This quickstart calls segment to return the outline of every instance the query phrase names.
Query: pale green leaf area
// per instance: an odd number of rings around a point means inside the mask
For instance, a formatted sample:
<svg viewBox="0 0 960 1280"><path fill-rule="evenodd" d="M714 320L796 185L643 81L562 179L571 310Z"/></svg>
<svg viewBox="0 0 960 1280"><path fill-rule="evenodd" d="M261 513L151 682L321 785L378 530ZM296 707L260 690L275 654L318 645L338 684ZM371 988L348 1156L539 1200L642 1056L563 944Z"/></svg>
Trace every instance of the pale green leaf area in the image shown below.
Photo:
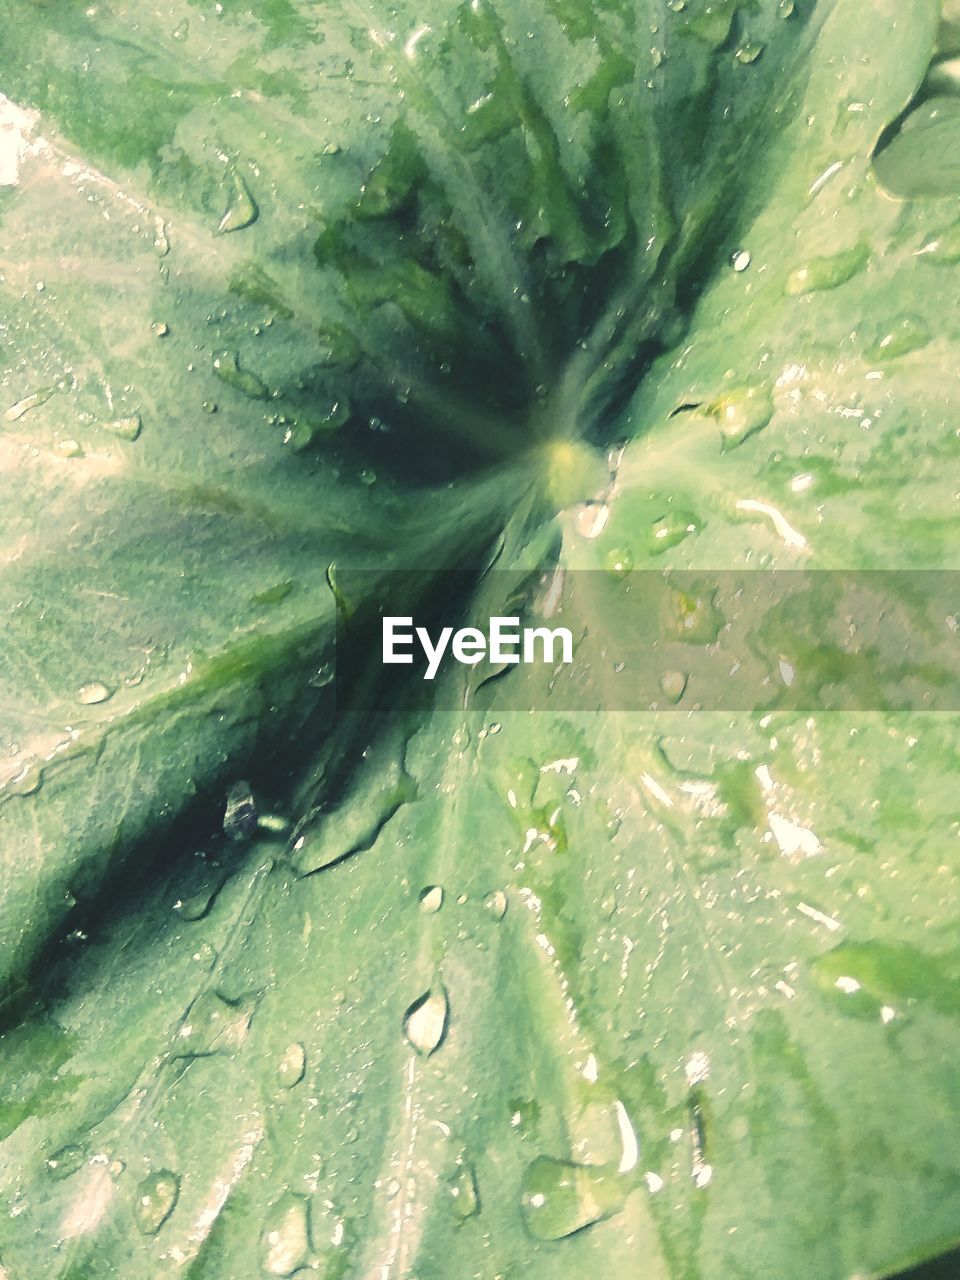
<svg viewBox="0 0 960 1280"><path fill-rule="evenodd" d="M431 705L400 706L383 689L362 622L378 603L406 613L441 602L456 568L474 615L515 606L494 566L527 575L525 610L617 626L641 570L897 569L943 572L945 595L906 592L897 606L948 647L956 633L958 430L960 207L956 174L958 11L924 0L596 0L435 0L415 8L292 0L148 5L0 0L0 999L0 1279L5 1280L226 1280L295 1275L364 1280L580 1280L867 1280L934 1258L960 1244L960 887L957 716L945 710L794 710L785 696L759 711L699 711L688 670L664 672L659 707L621 711L622 663L573 666L595 701L570 711L555 673L536 665L488 682L448 669ZM694 658L724 621L721 596L681 601ZM843 665L842 678L871 689L868 655ZM839 646L843 623L824 606L823 634ZM764 643L787 634L771 610Z"/></svg>

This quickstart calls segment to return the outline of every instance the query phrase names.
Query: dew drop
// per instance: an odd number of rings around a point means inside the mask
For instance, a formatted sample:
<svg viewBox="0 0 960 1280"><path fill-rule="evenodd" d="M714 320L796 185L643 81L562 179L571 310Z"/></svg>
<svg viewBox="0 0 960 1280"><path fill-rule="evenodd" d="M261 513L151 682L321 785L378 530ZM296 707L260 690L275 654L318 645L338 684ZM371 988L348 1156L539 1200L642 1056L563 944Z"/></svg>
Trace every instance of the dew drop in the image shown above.
<svg viewBox="0 0 960 1280"><path fill-rule="evenodd" d="M130 442L137 441L142 429L142 420L140 415L136 414L104 422L99 424L103 429L120 438Z"/></svg>
<svg viewBox="0 0 960 1280"><path fill-rule="evenodd" d="M708 414L716 418L719 423L724 451L737 447L749 437L767 426L773 416L774 408L772 397L765 387L757 385L745 385L731 388L705 409Z"/></svg>
<svg viewBox="0 0 960 1280"><path fill-rule="evenodd" d="M178 899L174 904L174 909L183 920L193 922L203 919L209 912L225 881L221 880L218 884L206 888L184 899Z"/></svg>
<svg viewBox="0 0 960 1280"><path fill-rule="evenodd" d="M480 1201L475 1171L471 1163L461 1162L458 1166L448 1185L454 1217L463 1222L480 1212Z"/></svg>
<svg viewBox="0 0 960 1280"><path fill-rule="evenodd" d="M152 332L156 337L161 338L168 336L170 332L169 326L164 322L157 322L152 325Z"/></svg>
<svg viewBox="0 0 960 1280"><path fill-rule="evenodd" d="M83 705L95 705L105 702L112 696L113 690L101 682L93 682L82 685L78 690L76 696L77 702Z"/></svg>
<svg viewBox="0 0 960 1280"><path fill-rule="evenodd" d="M84 457L84 451L79 442L73 439L62 439L55 442L54 449L58 456L67 459L80 457Z"/></svg>
<svg viewBox="0 0 960 1280"><path fill-rule="evenodd" d="M680 509L671 511L651 525L646 536L646 549L649 555L661 554L679 544L699 527L699 519L691 513Z"/></svg>
<svg viewBox="0 0 960 1280"><path fill-rule="evenodd" d="M755 43L748 43L737 49L735 56L738 62L747 65L754 63L758 60L763 50L763 46Z"/></svg>
<svg viewBox="0 0 960 1280"><path fill-rule="evenodd" d="M789 273L784 286L786 294L796 296L835 288L851 279L866 267L870 255L868 246L862 241L850 249L834 255L813 257Z"/></svg>
<svg viewBox="0 0 960 1280"><path fill-rule="evenodd" d="M227 207L221 218L217 228L217 234L223 234L241 230L253 224L259 216L259 210L243 178L235 169L231 169L227 180L228 200Z"/></svg>
<svg viewBox="0 0 960 1280"><path fill-rule="evenodd" d="M631 1181L618 1173L614 1165L588 1166L541 1156L529 1165L524 1175L521 1193L521 1205L527 1229L534 1237L544 1240L562 1239L620 1211L631 1188Z"/></svg>
<svg viewBox="0 0 960 1280"><path fill-rule="evenodd" d="M16 422L31 410L44 404L50 399L57 389L54 385L50 387L42 388L18 401L4 412L4 420L11 423Z"/></svg>
<svg viewBox="0 0 960 1280"><path fill-rule="evenodd" d="M734 253L732 257L732 265L734 272L741 273L748 269L752 260L752 254L747 250L741 250Z"/></svg>
<svg viewBox="0 0 960 1280"><path fill-rule="evenodd" d="M403 1033L410 1045L423 1057L428 1057L438 1048L445 1035L449 1013L449 1004L446 991L441 984L424 994L408 1008L403 1021Z"/></svg>
<svg viewBox="0 0 960 1280"><path fill-rule="evenodd" d="M306 1196L288 1191L283 1194L270 1209L261 1237L261 1261L263 1271L270 1276L289 1277L306 1265L309 1259L310 1249L309 1201Z"/></svg>
<svg viewBox="0 0 960 1280"><path fill-rule="evenodd" d="M865 352L866 360L873 362L891 360L910 353L927 345L931 340L932 335L926 323L921 317L914 315L901 315L887 330L882 330L877 339Z"/></svg>
<svg viewBox="0 0 960 1280"><path fill-rule="evenodd" d="M443 903L444 895L443 887L436 885L432 885L423 889L419 897L419 904L421 911L425 914L433 914L439 911Z"/></svg>
<svg viewBox="0 0 960 1280"><path fill-rule="evenodd" d="M157 1233L173 1212L179 1196L180 1176L167 1169L162 1169L147 1176L137 1187L134 1218L137 1227L143 1235L153 1235Z"/></svg>
<svg viewBox="0 0 960 1280"><path fill-rule="evenodd" d="M487 894L483 902L484 907L491 917L498 922L502 920L506 913L508 905L508 901L505 893L501 890L494 890Z"/></svg>
<svg viewBox="0 0 960 1280"><path fill-rule="evenodd" d="M169 241L167 235L166 223L160 217L156 217L154 225L155 227L154 246L160 257L164 257L169 253L170 247Z"/></svg>
<svg viewBox="0 0 960 1280"><path fill-rule="evenodd" d="M785 18L791 17L795 11L795 5L794 0L779 0L778 9L780 17Z"/></svg>
<svg viewBox="0 0 960 1280"><path fill-rule="evenodd" d="M248 398L259 400L269 399L269 391L265 384L252 372L240 368L237 354L228 352L221 352L214 357L213 366L215 375L224 383Z"/></svg>
<svg viewBox="0 0 960 1280"><path fill-rule="evenodd" d="M286 1089L294 1088L304 1077L306 1064L306 1054L303 1044L295 1042L289 1045L280 1058L277 1070L281 1086Z"/></svg>

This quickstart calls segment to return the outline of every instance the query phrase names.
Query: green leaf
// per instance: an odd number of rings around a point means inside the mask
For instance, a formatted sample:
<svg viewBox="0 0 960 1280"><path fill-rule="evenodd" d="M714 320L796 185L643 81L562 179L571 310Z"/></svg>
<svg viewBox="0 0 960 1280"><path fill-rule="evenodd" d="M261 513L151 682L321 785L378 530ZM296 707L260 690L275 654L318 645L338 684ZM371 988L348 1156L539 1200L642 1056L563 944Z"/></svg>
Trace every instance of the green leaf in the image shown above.
<svg viewBox="0 0 960 1280"><path fill-rule="evenodd" d="M642 572L745 570L939 570L945 587L940 616L918 590L897 606L948 644L955 624L957 212L948 173L952 106L910 105L956 16L924 0L863 8L852 1L437 3L412 11L278 0L143 8L0 0L2 120L0 178L2 605L0 810L2 1035L0 1277L320 1275L399 1277L642 1275L653 1280L882 1276L957 1244L958 1202L956 716L936 711L696 711L696 673L663 671L665 710L619 711L624 672L577 657L570 682L590 689L591 709L568 709L552 671L446 672L430 708L393 702L365 645L370 615L450 606L454 568L465 615L560 613L602 633L630 617ZM668 600L694 654L718 641L727 602L690 593ZM760 651L785 633L774 610L759 619Z"/></svg>

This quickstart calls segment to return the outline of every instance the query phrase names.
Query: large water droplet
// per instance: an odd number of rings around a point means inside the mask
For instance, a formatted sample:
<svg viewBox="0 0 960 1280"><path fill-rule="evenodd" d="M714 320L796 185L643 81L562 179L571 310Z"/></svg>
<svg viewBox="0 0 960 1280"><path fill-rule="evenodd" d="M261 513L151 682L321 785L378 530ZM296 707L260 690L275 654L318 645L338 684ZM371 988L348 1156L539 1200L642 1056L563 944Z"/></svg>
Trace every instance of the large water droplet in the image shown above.
<svg viewBox="0 0 960 1280"><path fill-rule="evenodd" d="M430 1056L439 1046L445 1034L449 1012L449 1004L446 991L441 983L422 996L410 1006L404 1017L403 1028L404 1035L413 1048L423 1057Z"/></svg>
<svg viewBox="0 0 960 1280"><path fill-rule="evenodd" d="M51 1177L60 1180L70 1177L82 1167L86 1160L86 1151L78 1145L69 1144L61 1148L48 1158L46 1163Z"/></svg>
<svg viewBox="0 0 960 1280"><path fill-rule="evenodd" d="M261 1261L264 1272L270 1276L289 1277L308 1263L310 1251L310 1231L309 1202L306 1196L287 1191L269 1210L261 1238Z"/></svg>
<svg viewBox="0 0 960 1280"><path fill-rule="evenodd" d="M505 893L501 890L494 890L487 894L483 902L484 907L491 917L498 922L502 920L506 913L508 905L508 901Z"/></svg>
<svg viewBox="0 0 960 1280"><path fill-rule="evenodd" d="M112 690L106 685L101 682L92 682L79 687L76 697L77 702L83 705L95 705L107 701L112 695Z"/></svg>
<svg viewBox="0 0 960 1280"><path fill-rule="evenodd" d="M248 398L259 400L269 399L269 391L265 384L252 372L240 368L237 353L221 352L214 357L213 364L214 373L224 383Z"/></svg>
<svg viewBox="0 0 960 1280"><path fill-rule="evenodd" d="M862 241L850 249L834 255L814 257L790 272L785 283L785 292L790 295L801 295L813 292L832 289L848 281L865 268L870 256L868 246Z"/></svg>
<svg viewBox="0 0 960 1280"><path fill-rule="evenodd" d="M239 1048L245 1040L255 1008L254 1000L231 1001L212 991L201 993L190 1007L179 1029L172 1051L173 1058L188 1058L206 1056L221 1052L230 1053Z"/></svg>
<svg viewBox="0 0 960 1280"><path fill-rule="evenodd" d="M889 328L882 330L877 339L865 352L866 359L871 362L879 362L894 359L924 347L930 342L932 335L925 321L920 316L907 314L899 317Z"/></svg>
<svg viewBox="0 0 960 1280"><path fill-rule="evenodd" d="M432 885L423 889L419 897L419 904L421 911L425 914L433 914L439 911L443 903L444 895L443 887L436 885Z"/></svg>
<svg viewBox="0 0 960 1280"><path fill-rule="evenodd" d="M738 62L747 65L754 63L758 60L763 50L762 44L748 42L738 48L735 55Z"/></svg>
<svg viewBox="0 0 960 1280"><path fill-rule="evenodd" d="M166 1169L162 1169L147 1176L138 1186L134 1208L135 1223L142 1234L152 1235L157 1233L173 1212L179 1196L180 1178L176 1173Z"/></svg>
<svg viewBox="0 0 960 1280"><path fill-rule="evenodd" d="M303 1044L294 1042L289 1045L282 1055L277 1069L281 1086L286 1089L294 1088L304 1077L306 1064L306 1054Z"/></svg>
<svg viewBox="0 0 960 1280"><path fill-rule="evenodd" d="M137 414L99 423L103 429L120 438L129 442L137 441L142 429L142 420L139 414Z"/></svg>
<svg viewBox="0 0 960 1280"><path fill-rule="evenodd" d="M251 838L258 828L257 805L249 784L244 781L237 781L229 787L226 795L223 822L223 831L231 840L240 841Z"/></svg>
<svg viewBox="0 0 960 1280"><path fill-rule="evenodd" d="M766 427L773 416L774 406L770 392L765 387L756 385L744 385L731 388L706 408L707 414L716 418L720 426L723 447L725 451L738 446L750 436Z"/></svg>
<svg viewBox="0 0 960 1280"><path fill-rule="evenodd" d="M259 210L243 178L235 169L231 169L226 181L227 197L227 207L219 222L217 233L222 234L243 229L254 223L259 215Z"/></svg>
<svg viewBox="0 0 960 1280"><path fill-rule="evenodd" d="M700 523L699 518L692 513L682 509L671 509L661 518L653 522L647 532L645 541L648 554L653 555L661 554L677 545L697 530Z"/></svg>
<svg viewBox="0 0 960 1280"><path fill-rule="evenodd" d="M661 690L670 701L675 703L679 701L685 691L688 678L686 674L678 671L668 671L663 674L660 681Z"/></svg>
<svg viewBox="0 0 960 1280"><path fill-rule="evenodd" d="M557 1240L568 1236L620 1211L632 1186L632 1179L618 1173L614 1165L588 1166L541 1156L528 1166L522 1182L521 1204L527 1228L533 1236L545 1240Z"/></svg>
<svg viewBox="0 0 960 1280"><path fill-rule="evenodd" d="M471 1164L463 1160L458 1166L448 1185L454 1215L457 1219L464 1221L478 1214L480 1210L479 1194L475 1171Z"/></svg>
<svg viewBox="0 0 960 1280"><path fill-rule="evenodd" d="M23 398L7 409L4 413L4 420L8 422L16 422L32 409L41 405L51 398L57 388L54 386L39 389L39 390Z"/></svg>

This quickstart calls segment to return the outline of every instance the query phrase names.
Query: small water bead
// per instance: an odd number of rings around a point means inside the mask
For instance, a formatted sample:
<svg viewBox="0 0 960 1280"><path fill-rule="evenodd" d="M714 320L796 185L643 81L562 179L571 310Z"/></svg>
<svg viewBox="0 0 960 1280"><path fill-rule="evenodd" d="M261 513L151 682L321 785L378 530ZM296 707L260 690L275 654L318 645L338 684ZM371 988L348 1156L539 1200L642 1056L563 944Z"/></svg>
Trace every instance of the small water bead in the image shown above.
<svg viewBox="0 0 960 1280"><path fill-rule="evenodd" d="M433 914L439 911L442 906L444 898L444 892L442 887L438 885L432 885L423 889L419 896L419 902L420 910L425 914Z"/></svg>
<svg viewBox="0 0 960 1280"><path fill-rule="evenodd" d="M281 1086L285 1089L290 1089L296 1086L304 1077L306 1065L306 1056L305 1049L302 1043L293 1042L289 1045L282 1055L277 1070Z"/></svg>
<svg viewBox="0 0 960 1280"><path fill-rule="evenodd" d="M899 317L888 329L882 330L876 341L865 351L865 358L872 362L886 361L900 357L922 348L931 341L932 335L925 321L920 316L907 314Z"/></svg>
<svg viewBox="0 0 960 1280"><path fill-rule="evenodd" d="M132 415L99 423L102 429L128 442L134 442L139 438L142 428L142 420L139 414Z"/></svg>
<svg viewBox="0 0 960 1280"><path fill-rule="evenodd" d="M832 289L847 282L863 270L869 261L870 251L866 243L862 241L851 248L834 255L813 257L792 271L787 277L784 288L787 294L795 296Z"/></svg>
<svg viewBox="0 0 960 1280"><path fill-rule="evenodd" d="M758 60L763 50L763 46L755 43L748 43L737 49L735 56L737 61L746 65L752 64Z"/></svg>
<svg viewBox="0 0 960 1280"><path fill-rule="evenodd" d="M445 988L441 984L427 992L411 1005L404 1016L403 1025L404 1036L417 1053L424 1057L430 1056L439 1046L445 1034L449 1015L449 1002Z"/></svg>
<svg viewBox="0 0 960 1280"><path fill-rule="evenodd" d="M51 1177L57 1180L63 1180L78 1172L86 1160L86 1152L84 1148L73 1144L68 1144L60 1149L47 1159L46 1165Z"/></svg>
<svg viewBox="0 0 960 1280"><path fill-rule="evenodd" d="M544 1240L562 1239L620 1211L633 1184L631 1179L619 1174L614 1165L589 1166L542 1156L529 1165L524 1175L521 1192L521 1206L528 1231L536 1238Z"/></svg>
<svg viewBox="0 0 960 1280"><path fill-rule="evenodd" d="M734 253L732 260L732 267L735 272L741 273L747 270L751 264L752 256L749 250L741 250Z"/></svg>
<svg viewBox="0 0 960 1280"><path fill-rule="evenodd" d="M101 682L94 681L81 686L78 690L76 696L77 702L83 705L97 705L106 701L113 695L113 690Z"/></svg>
<svg viewBox="0 0 960 1280"><path fill-rule="evenodd" d="M654 522L647 532L645 541L648 554L653 555L661 554L677 545L697 530L700 523L699 518L687 511L677 508Z"/></svg>
<svg viewBox="0 0 960 1280"><path fill-rule="evenodd" d="M157 1233L173 1212L179 1196L180 1184L179 1175L167 1169L162 1169L147 1176L138 1186L134 1208L134 1220L139 1231L145 1235L153 1235Z"/></svg>
<svg viewBox="0 0 960 1280"><path fill-rule="evenodd" d="M227 207L217 227L217 235L243 230L253 224L259 216L259 210L243 178L235 169L231 169L227 179L228 200Z"/></svg>
<svg viewBox="0 0 960 1280"><path fill-rule="evenodd" d="M448 1187L454 1215L459 1221L466 1221L480 1212L480 1200L475 1171L471 1163L461 1162L449 1182Z"/></svg>
<svg viewBox="0 0 960 1280"><path fill-rule="evenodd" d="M169 326L164 322L157 322L152 325L152 333L159 338L164 338L170 334Z"/></svg>
<svg viewBox="0 0 960 1280"><path fill-rule="evenodd" d="M204 889L183 899L177 899L174 903L173 908L183 920L194 922L203 919L209 912L223 884Z"/></svg>
<svg viewBox="0 0 960 1280"><path fill-rule="evenodd" d="M783 18L789 18L795 13L795 5L794 0L779 0L778 9L779 15Z"/></svg>
<svg viewBox="0 0 960 1280"><path fill-rule="evenodd" d="M501 890L494 890L487 894L484 900L484 907L491 917L498 922L502 920L506 913L508 905L508 900L505 893Z"/></svg>
<svg viewBox="0 0 960 1280"><path fill-rule="evenodd" d="M65 459L84 457L84 451L79 442L73 439L61 439L56 442L54 446L54 452L59 456Z"/></svg>
<svg viewBox="0 0 960 1280"><path fill-rule="evenodd" d="M289 1191L284 1193L269 1211L261 1238L261 1263L263 1271L269 1276L288 1277L307 1265L310 1253L310 1210L308 1197Z"/></svg>
<svg viewBox="0 0 960 1280"><path fill-rule="evenodd" d="M686 0L667 0L668 9L676 13L682 12L686 7Z"/></svg>

